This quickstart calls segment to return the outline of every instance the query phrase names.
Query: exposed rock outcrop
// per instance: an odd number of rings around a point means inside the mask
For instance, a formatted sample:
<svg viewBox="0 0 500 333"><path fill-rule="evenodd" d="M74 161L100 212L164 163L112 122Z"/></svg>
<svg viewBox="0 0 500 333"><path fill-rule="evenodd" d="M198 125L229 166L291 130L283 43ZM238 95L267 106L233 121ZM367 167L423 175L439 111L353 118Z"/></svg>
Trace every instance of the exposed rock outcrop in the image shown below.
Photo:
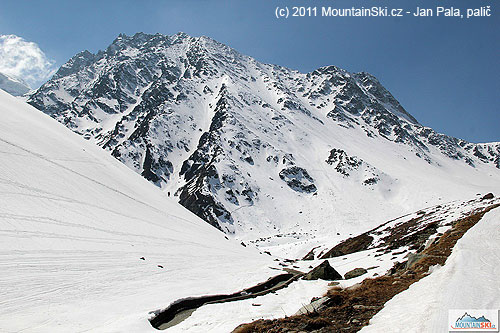
<svg viewBox="0 0 500 333"><path fill-rule="evenodd" d="M306 274L303 278L305 280L316 280L320 279L327 280L338 280L342 279L342 277L334 268L330 266L329 261L325 260L318 266Z"/></svg>

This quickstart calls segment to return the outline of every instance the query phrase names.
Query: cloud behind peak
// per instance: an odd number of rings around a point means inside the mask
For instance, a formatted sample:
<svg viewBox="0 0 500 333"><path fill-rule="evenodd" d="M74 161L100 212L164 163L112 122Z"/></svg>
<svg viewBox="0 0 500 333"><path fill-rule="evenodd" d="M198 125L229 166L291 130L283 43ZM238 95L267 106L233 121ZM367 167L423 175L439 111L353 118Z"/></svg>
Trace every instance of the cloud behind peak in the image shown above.
<svg viewBox="0 0 500 333"><path fill-rule="evenodd" d="M48 58L36 43L27 41L21 37L14 35L0 35L0 72L25 82L31 87L36 88L56 72L54 66L55 61Z"/></svg>

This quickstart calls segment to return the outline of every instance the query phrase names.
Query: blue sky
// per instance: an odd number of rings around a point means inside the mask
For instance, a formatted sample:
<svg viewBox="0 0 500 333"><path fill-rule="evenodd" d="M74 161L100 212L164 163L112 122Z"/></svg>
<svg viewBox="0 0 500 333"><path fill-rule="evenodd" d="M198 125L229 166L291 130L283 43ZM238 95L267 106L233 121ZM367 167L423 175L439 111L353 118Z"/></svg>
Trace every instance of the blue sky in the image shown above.
<svg viewBox="0 0 500 333"><path fill-rule="evenodd" d="M36 43L49 59L59 66L76 53L84 49L94 52L107 47L119 33L132 34L138 32L171 34L182 31L194 36L207 35L263 62L278 64L306 72L325 65L335 65L353 72L366 71L376 75L408 111L422 123L443 133L475 142L500 141L500 68L499 64L500 46L500 20L497 2L480 0L427 1L391 0L288 0L219 1L215 0L143 1L15 1L3 0L0 4L0 35L13 34ZM276 19L273 12L276 6L294 6L298 5L349 8L353 6L379 6L400 7L411 10L418 6L428 8L445 5L463 8L491 5L492 16L467 19L445 17L363 18L300 18Z"/></svg>

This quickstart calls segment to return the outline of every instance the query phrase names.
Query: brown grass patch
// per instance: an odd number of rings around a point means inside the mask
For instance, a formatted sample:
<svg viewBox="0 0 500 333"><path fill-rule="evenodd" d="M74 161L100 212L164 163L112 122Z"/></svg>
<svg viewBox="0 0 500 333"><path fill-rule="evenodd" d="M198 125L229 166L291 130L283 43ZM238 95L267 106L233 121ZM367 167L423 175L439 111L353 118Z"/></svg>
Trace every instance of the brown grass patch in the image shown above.
<svg viewBox="0 0 500 333"><path fill-rule="evenodd" d="M388 301L397 294L405 290L413 283L428 275L429 268L437 264L443 265L450 254L457 241L489 211L500 206L498 203L456 221L451 229L446 232L436 241L422 252L424 256L409 269L405 269L406 263L396 264L386 275L370 279L365 279L361 284L345 289L333 288L326 294L330 298L325 309L307 314L272 320L259 320L238 326L233 332L238 333L263 332L298 332L302 331L322 333L333 332L357 332L364 326L368 325L369 321L384 305Z"/></svg>

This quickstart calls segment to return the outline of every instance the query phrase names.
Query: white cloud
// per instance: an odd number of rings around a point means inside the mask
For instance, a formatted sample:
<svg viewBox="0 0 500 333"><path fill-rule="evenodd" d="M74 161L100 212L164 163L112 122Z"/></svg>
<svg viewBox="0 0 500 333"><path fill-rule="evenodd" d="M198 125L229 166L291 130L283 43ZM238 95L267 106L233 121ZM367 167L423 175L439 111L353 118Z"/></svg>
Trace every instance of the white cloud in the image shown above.
<svg viewBox="0 0 500 333"><path fill-rule="evenodd" d="M53 60L47 58L43 51L39 47L36 43L26 41L21 37L14 35L0 35L0 72L24 81L33 88L37 87L51 76L55 72Z"/></svg>

